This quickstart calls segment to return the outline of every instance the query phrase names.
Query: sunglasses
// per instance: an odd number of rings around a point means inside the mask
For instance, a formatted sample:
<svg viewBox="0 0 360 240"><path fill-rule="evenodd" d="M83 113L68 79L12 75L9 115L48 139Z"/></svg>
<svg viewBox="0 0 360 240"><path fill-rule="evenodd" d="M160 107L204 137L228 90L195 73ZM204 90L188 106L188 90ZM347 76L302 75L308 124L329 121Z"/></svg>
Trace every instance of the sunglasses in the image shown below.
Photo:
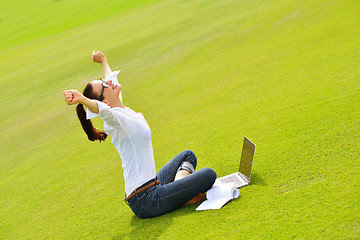
<svg viewBox="0 0 360 240"><path fill-rule="evenodd" d="M103 100L103 96L104 88L108 88L109 87L108 83L106 83L104 79L100 78L100 79L102 82L102 89L101 94L99 100L102 101Z"/></svg>

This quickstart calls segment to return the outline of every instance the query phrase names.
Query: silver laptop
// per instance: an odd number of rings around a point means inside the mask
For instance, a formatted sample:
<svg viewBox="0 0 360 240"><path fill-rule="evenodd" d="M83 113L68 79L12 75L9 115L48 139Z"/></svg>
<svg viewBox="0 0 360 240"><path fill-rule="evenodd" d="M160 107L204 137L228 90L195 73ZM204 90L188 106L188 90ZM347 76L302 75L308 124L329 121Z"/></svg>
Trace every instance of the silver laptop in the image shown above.
<svg viewBox="0 0 360 240"><path fill-rule="evenodd" d="M242 188L240 187L246 186L250 184L251 175L253 162L255 151L255 144L250 141L247 137L244 137L244 140L242 152L240 163L239 172L234 173L217 179L215 183L216 184L222 184L234 182L237 188Z"/></svg>

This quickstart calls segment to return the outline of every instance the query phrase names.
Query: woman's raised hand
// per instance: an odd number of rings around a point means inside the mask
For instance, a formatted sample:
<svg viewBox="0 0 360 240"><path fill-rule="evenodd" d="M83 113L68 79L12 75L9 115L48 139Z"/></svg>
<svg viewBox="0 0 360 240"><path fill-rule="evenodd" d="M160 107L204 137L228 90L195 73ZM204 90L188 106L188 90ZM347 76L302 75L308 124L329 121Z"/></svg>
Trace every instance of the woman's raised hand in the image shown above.
<svg viewBox="0 0 360 240"><path fill-rule="evenodd" d="M81 103L84 97L81 93L76 90L65 90L63 93L65 98L65 102L69 105L71 105Z"/></svg>
<svg viewBox="0 0 360 240"><path fill-rule="evenodd" d="M106 59L104 54L102 52L98 51L93 51L92 56L92 60L97 63L101 63Z"/></svg>

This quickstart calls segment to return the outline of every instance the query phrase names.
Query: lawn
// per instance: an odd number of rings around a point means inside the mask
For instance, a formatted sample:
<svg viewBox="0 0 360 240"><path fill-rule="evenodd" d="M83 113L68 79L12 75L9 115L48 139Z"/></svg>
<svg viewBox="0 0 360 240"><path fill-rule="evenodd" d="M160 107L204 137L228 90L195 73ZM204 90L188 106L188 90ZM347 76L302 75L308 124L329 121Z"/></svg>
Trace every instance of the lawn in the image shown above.
<svg viewBox="0 0 360 240"><path fill-rule="evenodd" d="M0 127L2 134L0 149L0 239L287 239L360 239L360 104L359 100L360 54L360 1L320 0L297 1L293 0L238 0L205 0L185 1L179 0L105 1L6 1L0 0L0 65L2 97ZM239 198L232 201L219 210L196 212L197 204L185 207L161 217L143 220L135 216L124 202L124 181L120 158L109 139L101 144L88 141L75 114L75 107L65 105L61 91L67 89L83 89L87 82L104 76L101 66L90 61L93 49L105 52L112 70L122 69L119 76L125 105L144 114L151 128L157 170L184 149L192 149L198 157L198 167L212 167L220 177L237 170L243 137L247 137L257 144L251 185L241 189ZM103 123L98 118L94 124L101 129Z"/></svg>

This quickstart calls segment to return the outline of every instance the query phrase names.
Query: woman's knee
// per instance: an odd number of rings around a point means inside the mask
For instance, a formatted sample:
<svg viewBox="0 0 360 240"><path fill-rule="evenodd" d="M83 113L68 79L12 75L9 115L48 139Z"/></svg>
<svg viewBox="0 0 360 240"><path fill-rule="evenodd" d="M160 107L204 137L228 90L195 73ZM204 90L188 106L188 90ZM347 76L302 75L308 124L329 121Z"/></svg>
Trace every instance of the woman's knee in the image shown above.
<svg viewBox="0 0 360 240"><path fill-rule="evenodd" d="M203 173L206 177L206 179L209 183L212 186L216 180L217 176L216 172L212 169L208 167L204 167L206 168L202 168L201 171L203 171Z"/></svg>
<svg viewBox="0 0 360 240"><path fill-rule="evenodd" d="M217 175L215 171L211 168L207 167L205 167L206 170L210 178L214 180L215 181L217 177Z"/></svg>
<svg viewBox="0 0 360 240"><path fill-rule="evenodd" d="M194 167L195 169L197 165L197 158L193 151L189 150L186 150L182 152L182 155L185 157L184 161L187 161L191 163Z"/></svg>

